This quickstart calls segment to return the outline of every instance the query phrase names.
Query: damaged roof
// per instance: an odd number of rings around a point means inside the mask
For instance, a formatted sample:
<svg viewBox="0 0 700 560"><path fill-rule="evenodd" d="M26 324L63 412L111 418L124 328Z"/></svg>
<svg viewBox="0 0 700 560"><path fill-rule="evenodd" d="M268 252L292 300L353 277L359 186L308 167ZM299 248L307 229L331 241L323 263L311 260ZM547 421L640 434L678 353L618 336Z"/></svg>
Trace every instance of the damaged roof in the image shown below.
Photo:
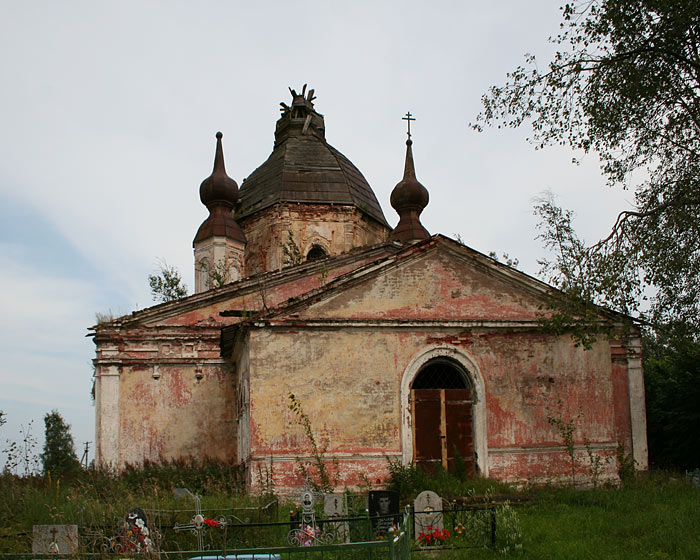
<svg viewBox="0 0 700 560"><path fill-rule="evenodd" d="M351 205L380 223L388 226L379 202L366 179L353 163L325 140L325 126L323 116L314 110L312 102L313 89L308 100L292 90L294 99L291 107L283 104L283 113L276 126L274 148L270 157L244 181L240 188L240 205L235 219L241 219L279 202Z"/></svg>

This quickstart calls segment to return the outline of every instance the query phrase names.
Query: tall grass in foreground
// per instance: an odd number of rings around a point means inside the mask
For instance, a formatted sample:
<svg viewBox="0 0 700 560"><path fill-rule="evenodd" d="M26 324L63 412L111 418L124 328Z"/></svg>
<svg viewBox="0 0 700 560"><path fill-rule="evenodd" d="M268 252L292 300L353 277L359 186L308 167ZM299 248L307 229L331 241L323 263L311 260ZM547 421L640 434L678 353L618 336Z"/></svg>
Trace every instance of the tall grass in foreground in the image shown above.
<svg viewBox="0 0 700 560"><path fill-rule="evenodd" d="M0 553L31 551L32 526L40 524L76 524L82 526L116 527L122 522L126 513L137 506L150 510L171 509L194 510L192 500L176 501L173 494L173 488L184 487L202 496L202 508L207 509L222 509L249 504L257 498L245 495L243 473L237 465L211 461L198 462L192 459L147 463L141 467L128 467L120 473L88 470L57 478L50 475L21 477L5 472L0 475Z"/></svg>
<svg viewBox="0 0 700 560"><path fill-rule="evenodd" d="M683 477L664 474L635 479L623 488L600 488L588 490L576 490L568 488L529 488L526 492L536 494L536 501L514 507L522 535L522 548L503 555L491 548L446 550L439 553L444 560L461 558L590 559L700 559L700 490L685 483ZM0 476L0 554L31 551L32 525L37 524L72 523L84 526L94 525L111 526L121 523L126 513L136 505L148 510L183 510L176 518L179 523L190 519L194 506L191 500L174 500L173 488L185 487L202 496L202 508L212 510L261 504L262 497L245 495L240 471L235 466L216 463L198 464L188 460L161 464L149 464L139 469L127 469L121 474L87 471L70 478ZM486 479L465 479L442 472L431 477L413 468L394 465L391 485L401 493L404 503L409 503L420 490L430 489L450 500L474 494L500 494L512 491L507 485ZM244 529L251 544L265 539L258 529ZM192 534L179 534L184 546L192 542ZM280 520L288 519L288 508L280 508ZM423 553L415 552L416 559L421 560Z"/></svg>

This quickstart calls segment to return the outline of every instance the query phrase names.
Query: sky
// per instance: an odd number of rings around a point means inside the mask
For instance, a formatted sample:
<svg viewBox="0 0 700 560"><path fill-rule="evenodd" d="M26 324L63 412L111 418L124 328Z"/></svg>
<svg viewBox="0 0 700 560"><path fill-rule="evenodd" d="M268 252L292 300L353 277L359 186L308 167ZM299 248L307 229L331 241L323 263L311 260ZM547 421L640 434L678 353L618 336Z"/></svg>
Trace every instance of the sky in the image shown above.
<svg viewBox="0 0 700 560"><path fill-rule="evenodd" d="M578 232L589 242L604 237L618 212L630 205L632 193L607 188L595 154L580 155L561 147L538 150L526 142L528 128L475 132L469 125L481 110L481 96L533 53L543 66L554 50L547 38L556 33L561 19L558 0L454 1L221 1L0 1L0 408L8 418L0 430L0 449L29 431L42 451L45 414L57 409L70 425L80 457L86 441L94 445L94 408L91 401L93 342L87 335L97 313L123 314L153 305L147 279L161 259L178 268L192 293L194 270L192 239L208 213L197 197L199 185L212 171L216 131L222 130L227 173L239 183L270 155L280 102L290 103L289 86L299 91L305 82L316 91L315 109L325 116L326 140L349 158L366 175L392 227L399 219L389 204L390 192L403 175L407 110L417 118L412 127L416 175L431 195L421 221L431 233L458 234L470 248L517 257L520 269L535 276L544 251L538 239L532 203L549 190L562 205L575 211Z"/></svg>

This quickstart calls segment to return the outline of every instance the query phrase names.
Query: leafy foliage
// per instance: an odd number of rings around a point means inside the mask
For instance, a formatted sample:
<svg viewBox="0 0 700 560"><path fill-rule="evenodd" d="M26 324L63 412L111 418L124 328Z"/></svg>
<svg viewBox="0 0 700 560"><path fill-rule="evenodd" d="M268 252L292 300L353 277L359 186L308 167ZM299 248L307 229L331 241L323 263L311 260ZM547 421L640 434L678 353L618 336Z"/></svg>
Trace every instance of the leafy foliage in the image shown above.
<svg viewBox="0 0 700 560"><path fill-rule="evenodd" d="M26 426L22 425L19 430L19 440L7 440L8 447L2 451L6 454L6 458L5 471L24 476L29 476L36 472L38 468L39 460L36 455L37 439L32 433L33 422L31 419Z"/></svg>
<svg viewBox="0 0 700 560"><path fill-rule="evenodd" d="M507 502L496 509L496 524L498 535L497 550L502 555L518 552L523 550L523 533L519 515L510 504Z"/></svg>
<svg viewBox="0 0 700 560"><path fill-rule="evenodd" d="M622 484L627 485L634 481L636 477L636 464L631 453L628 453L624 444L618 443L616 450L616 462L618 475Z"/></svg>
<svg viewBox="0 0 700 560"><path fill-rule="evenodd" d="M546 413L546 421L557 431L569 460L571 487L576 488L576 473L579 466L586 468L592 484L594 488L598 487L599 481L606 465L610 463L612 457L603 455L595 450L593 445L585 433L582 433L580 424L584 414L581 408L575 415L568 411L560 399L555 407L548 407ZM618 473L628 468L634 474L634 461L626 455L624 445L620 444L618 448ZM577 433L582 441L585 452L585 458L581 453L577 453L577 446L576 439Z"/></svg>
<svg viewBox="0 0 700 560"><path fill-rule="evenodd" d="M600 333L611 334L620 327L620 321L602 320L600 305L630 314L638 310L638 303L644 298L638 270L634 265L634 254L614 253L606 254L587 248L585 242L578 237L572 223L574 213L558 207L551 193L538 200L535 206L535 212L540 218L538 238L549 251L555 255L554 259L543 258L539 260L541 277L561 291L550 295L549 308L556 311L550 315L542 314L542 323L551 332L557 333L570 332L577 343L589 347Z"/></svg>
<svg viewBox="0 0 700 560"><path fill-rule="evenodd" d="M526 63L508 75L507 84L493 87L483 98L484 109L473 126L479 130L483 124L516 127L528 121L532 128L531 141L539 148L552 144L563 144L579 150L597 152L610 185L634 186L634 209L620 213L608 236L589 248L566 236L555 242L569 254L558 254L549 270L573 281L574 297L588 297L593 293L604 303L626 313L642 310L640 296L648 285L656 289L649 316L658 323L680 323L700 334L700 59L700 1L673 2L666 0L584 0L565 4L560 33L551 39L558 49L548 65L540 70L533 55L526 55ZM570 224L570 215L551 216L547 235L553 240L558 233L551 223ZM589 286L577 286L582 274L592 275L593 281ZM539 209L541 214L558 210L551 205Z"/></svg>
<svg viewBox="0 0 700 560"><path fill-rule="evenodd" d="M149 283L153 300L163 303L182 299L187 296L187 285L182 282L182 278L180 273L176 267L168 265L165 260L158 260L159 273L147 276Z"/></svg>
<svg viewBox="0 0 700 560"><path fill-rule="evenodd" d="M700 343L677 337L666 344L654 347L652 343L647 344L650 355L645 361L644 367L647 402L647 423L650 460L653 466L692 469L700 467L700 406Z"/></svg>
<svg viewBox="0 0 700 560"><path fill-rule="evenodd" d="M73 438L70 432L70 427L64 420L58 411L54 410L44 416L45 430L45 440L43 452L40 456L42 464L42 469L44 474L50 473L53 475L58 475L78 471L80 468L80 464L76 455Z"/></svg>

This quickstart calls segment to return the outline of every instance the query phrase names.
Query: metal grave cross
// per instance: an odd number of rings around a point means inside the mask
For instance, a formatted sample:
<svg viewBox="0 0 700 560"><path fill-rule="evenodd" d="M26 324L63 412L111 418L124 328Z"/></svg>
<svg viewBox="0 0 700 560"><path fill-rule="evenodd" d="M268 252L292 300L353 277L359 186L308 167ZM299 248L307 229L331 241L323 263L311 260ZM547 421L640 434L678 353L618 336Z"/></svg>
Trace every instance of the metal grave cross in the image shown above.
<svg viewBox="0 0 700 560"><path fill-rule="evenodd" d="M288 535L288 541L294 545L307 546L312 543L319 541L319 537L320 531L317 526L314 505L317 497L322 497L323 493L314 492L307 476L305 485L301 492L300 499L302 508L301 515L300 526L291 530Z"/></svg>
<svg viewBox="0 0 700 560"><path fill-rule="evenodd" d="M192 497L195 503L195 514L190 522L185 524L175 524L173 528L175 532L187 531L188 530L196 534L198 543L198 550L203 550L203 536L206 526L204 522L205 518L202 514L201 501L201 496L197 494L194 494L187 489L177 489Z"/></svg>

